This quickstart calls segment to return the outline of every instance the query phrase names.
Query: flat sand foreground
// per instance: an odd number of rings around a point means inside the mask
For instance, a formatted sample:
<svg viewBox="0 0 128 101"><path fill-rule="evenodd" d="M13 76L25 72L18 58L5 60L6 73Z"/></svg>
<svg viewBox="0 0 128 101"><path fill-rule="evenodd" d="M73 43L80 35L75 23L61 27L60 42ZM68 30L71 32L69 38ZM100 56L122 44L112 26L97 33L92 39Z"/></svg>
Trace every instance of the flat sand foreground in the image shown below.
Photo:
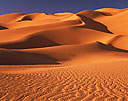
<svg viewBox="0 0 128 101"><path fill-rule="evenodd" d="M27 67L23 69L16 67L18 69L14 69L2 70L2 66L0 69L2 71L0 74L0 100L3 101L10 101L8 100L15 101L67 101L105 101L127 101L128 99L128 70L127 72L128 67L128 63L127 59L122 61L115 61L108 63L110 64L106 63L96 64L98 63L79 65L60 66L54 67L50 66L50 67L46 66L40 67L33 66L32 68L27 68ZM122 64L122 66L119 65Z"/></svg>
<svg viewBox="0 0 128 101"><path fill-rule="evenodd" d="M93 10L95 11L87 10L74 14L69 12L63 13L49 14L41 13L26 14L24 13L15 13L0 15L0 101L128 101L128 35L128 9L102 8L103 9Z"/></svg>

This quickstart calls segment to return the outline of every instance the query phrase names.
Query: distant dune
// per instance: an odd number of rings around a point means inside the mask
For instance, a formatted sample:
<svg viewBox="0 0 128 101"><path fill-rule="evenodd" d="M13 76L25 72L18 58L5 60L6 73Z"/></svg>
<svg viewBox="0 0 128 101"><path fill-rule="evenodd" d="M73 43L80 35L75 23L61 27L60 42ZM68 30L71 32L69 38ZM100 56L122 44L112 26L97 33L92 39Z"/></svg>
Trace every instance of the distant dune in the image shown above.
<svg viewBox="0 0 128 101"><path fill-rule="evenodd" d="M0 101L63 101L118 101L128 101L128 27L128 8L124 9L108 8L103 8L92 11L88 10L82 11L75 14L69 12L52 14L38 13L29 14L21 13L14 13L10 14L0 15Z"/></svg>

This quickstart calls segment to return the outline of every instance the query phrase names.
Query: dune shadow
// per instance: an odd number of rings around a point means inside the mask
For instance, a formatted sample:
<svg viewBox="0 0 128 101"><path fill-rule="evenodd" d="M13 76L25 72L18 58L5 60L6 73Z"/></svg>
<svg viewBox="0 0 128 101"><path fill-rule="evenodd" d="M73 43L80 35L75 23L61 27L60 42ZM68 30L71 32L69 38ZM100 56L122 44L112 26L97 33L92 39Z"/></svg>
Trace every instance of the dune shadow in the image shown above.
<svg viewBox="0 0 128 101"><path fill-rule="evenodd" d="M32 21L32 18L30 16L26 16L22 18L22 19L18 21L16 22L28 21Z"/></svg>
<svg viewBox="0 0 128 101"><path fill-rule="evenodd" d="M107 12L94 11L90 10L84 10L86 11L82 11L76 14L79 15L83 15L84 17L93 18L99 17L102 16L111 16L113 15Z"/></svg>
<svg viewBox="0 0 128 101"><path fill-rule="evenodd" d="M24 49L35 48L48 47L52 46L56 46L61 45L57 43L44 37L41 35L34 35L32 36L25 38L27 39L17 41L15 42L4 43L0 43L0 48L11 49Z"/></svg>
<svg viewBox="0 0 128 101"><path fill-rule="evenodd" d="M50 65L55 64L61 64L57 62L57 60L47 55L43 54L37 54L25 52L15 51L4 50L0 50L0 65L39 65L52 64Z"/></svg>
<svg viewBox="0 0 128 101"><path fill-rule="evenodd" d="M105 50L113 51L122 52L128 53L128 50L126 50L120 49L115 47L110 44L106 45L100 42L97 43L99 43L99 47L100 47Z"/></svg>
<svg viewBox="0 0 128 101"><path fill-rule="evenodd" d="M85 25L81 26L78 27L91 29L104 32L108 33L113 34L112 32L108 30L107 26L105 26L105 25L90 18L86 17L82 15L79 15L78 13L78 15L82 20L83 21L85 22Z"/></svg>
<svg viewBox="0 0 128 101"><path fill-rule="evenodd" d="M0 25L0 30L5 30L9 28L2 26L1 27Z"/></svg>

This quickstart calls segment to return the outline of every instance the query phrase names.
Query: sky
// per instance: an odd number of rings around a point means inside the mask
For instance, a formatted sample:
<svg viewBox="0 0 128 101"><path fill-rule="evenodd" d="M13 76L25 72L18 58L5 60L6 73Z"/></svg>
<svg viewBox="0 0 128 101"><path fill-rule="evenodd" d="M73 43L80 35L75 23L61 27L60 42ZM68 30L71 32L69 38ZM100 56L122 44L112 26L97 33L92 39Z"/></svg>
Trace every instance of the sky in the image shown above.
<svg viewBox="0 0 128 101"><path fill-rule="evenodd" d="M76 13L80 11L87 10L94 10L100 8L128 8L128 0L0 0L0 15L4 14L13 13L18 13L16 12L23 13L39 13L39 12L51 14L62 12L69 12Z"/></svg>

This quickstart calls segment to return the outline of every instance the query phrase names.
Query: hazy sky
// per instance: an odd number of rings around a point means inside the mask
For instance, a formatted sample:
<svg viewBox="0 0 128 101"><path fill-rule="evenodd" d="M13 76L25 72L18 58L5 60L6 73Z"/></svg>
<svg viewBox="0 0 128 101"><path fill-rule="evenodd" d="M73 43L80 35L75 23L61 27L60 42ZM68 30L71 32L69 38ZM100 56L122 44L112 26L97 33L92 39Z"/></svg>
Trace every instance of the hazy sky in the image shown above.
<svg viewBox="0 0 128 101"><path fill-rule="evenodd" d="M28 13L41 12L48 13L65 12L71 12L76 13L80 11L88 9L89 10L91 10L99 8L107 8L105 7L114 8L128 8L128 0L0 0L0 14L4 14L18 12Z"/></svg>

